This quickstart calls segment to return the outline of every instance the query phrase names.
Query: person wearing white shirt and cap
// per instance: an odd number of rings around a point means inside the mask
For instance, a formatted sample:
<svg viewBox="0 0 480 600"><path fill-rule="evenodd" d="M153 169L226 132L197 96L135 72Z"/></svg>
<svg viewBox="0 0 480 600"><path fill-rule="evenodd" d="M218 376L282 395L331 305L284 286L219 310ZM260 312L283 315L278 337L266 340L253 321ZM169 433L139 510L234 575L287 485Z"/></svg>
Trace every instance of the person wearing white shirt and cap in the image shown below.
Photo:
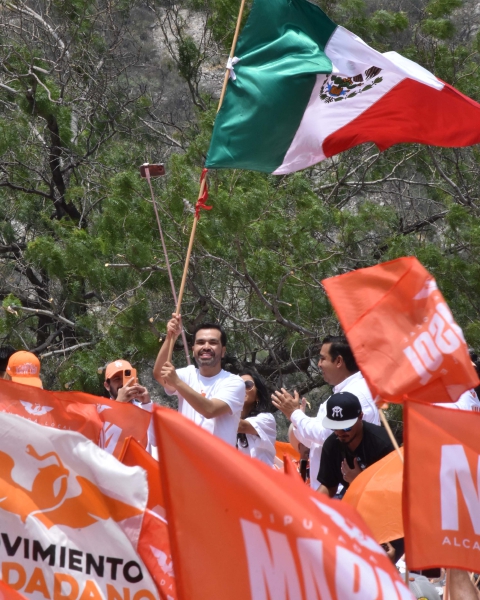
<svg viewBox="0 0 480 600"><path fill-rule="evenodd" d="M380 426L380 415L367 384L357 365L351 349L345 336L335 336L329 335L323 339L319 359L318 366L325 382L333 386L333 393L348 392L357 396L361 404L363 415L363 420ZM321 455L324 442L332 434L331 430L323 426L322 422L326 415L326 402L321 404L316 417L308 417L300 408L300 398L296 391L293 396L283 388L272 396L273 404L293 423L293 433L297 440L310 448L310 473L314 474L310 479L311 488L318 489L320 484L316 478L320 465Z"/></svg>

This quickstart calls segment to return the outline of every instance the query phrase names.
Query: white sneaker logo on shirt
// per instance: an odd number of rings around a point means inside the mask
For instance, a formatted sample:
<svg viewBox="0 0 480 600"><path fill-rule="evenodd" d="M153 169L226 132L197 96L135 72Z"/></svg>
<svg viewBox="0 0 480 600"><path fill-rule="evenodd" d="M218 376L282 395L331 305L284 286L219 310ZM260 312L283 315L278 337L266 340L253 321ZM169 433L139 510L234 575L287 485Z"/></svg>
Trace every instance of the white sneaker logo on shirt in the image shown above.
<svg viewBox="0 0 480 600"><path fill-rule="evenodd" d="M334 417L338 417L342 418L343 416L343 412L341 407L337 406L336 406L332 408L332 416Z"/></svg>

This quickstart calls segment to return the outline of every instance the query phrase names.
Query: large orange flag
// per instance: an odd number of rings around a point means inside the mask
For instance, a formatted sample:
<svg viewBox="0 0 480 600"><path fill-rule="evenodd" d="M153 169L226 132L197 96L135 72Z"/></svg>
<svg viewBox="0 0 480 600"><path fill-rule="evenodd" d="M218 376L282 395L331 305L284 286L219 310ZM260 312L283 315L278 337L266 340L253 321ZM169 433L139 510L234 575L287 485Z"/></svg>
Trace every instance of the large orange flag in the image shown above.
<svg viewBox="0 0 480 600"><path fill-rule="evenodd" d="M433 567L447 567L465 569L478 572L480 563L480 413L465 411L452 411L446 408L417 403L407 403L404 414L405 426L405 464L403 498L403 514L407 563L409 568L418 570Z"/></svg>
<svg viewBox="0 0 480 600"><path fill-rule="evenodd" d="M374 537L378 543L384 543L404 537L402 512L403 460L395 450L364 470L355 478L348 488L343 498L343 502L355 507L372 532ZM403 447L399 451L403 456Z"/></svg>
<svg viewBox="0 0 480 600"><path fill-rule="evenodd" d="M64 431L77 431L115 456L120 455L125 439L129 436L134 436L145 448L147 443L147 433L151 417L150 413L130 404L121 403L105 398L78 392L53 392L0 379L0 412L15 414L38 424Z"/></svg>
<svg viewBox="0 0 480 600"><path fill-rule="evenodd" d="M412 597L384 552L372 538L356 512L351 508L312 491L299 478L286 475L240 453L174 411L165 409L154 414L162 480L166 504L178 596L182 600L343 600L356 598L366 600L411 600Z"/></svg>
<svg viewBox="0 0 480 600"><path fill-rule="evenodd" d="M119 460L124 464L130 466L139 466L146 471L148 486L148 499L139 540L138 550L141 557L147 566L154 580L162 600L176 600L176 596L173 563L171 554L165 506L160 478L160 468L158 462L132 438L127 438Z"/></svg>
<svg viewBox="0 0 480 600"><path fill-rule="evenodd" d="M2 581L29 599L66 600L156 600L160 597L149 571L138 551L140 533L147 504L148 488L144 469L127 467L85 437L75 432L59 430L37 424L16 415L0 413L0 547L0 569Z"/></svg>
<svg viewBox="0 0 480 600"><path fill-rule="evenodd" d="M379 396L388 402L400 402L407 399L414 399L428 402L447 402L456 401L462 393L478 385L479 381L471 362L461 329L456 323L433 278L414 257L399 259L327 279L322 282L335 310L361 370L374 397Z"/></svg>

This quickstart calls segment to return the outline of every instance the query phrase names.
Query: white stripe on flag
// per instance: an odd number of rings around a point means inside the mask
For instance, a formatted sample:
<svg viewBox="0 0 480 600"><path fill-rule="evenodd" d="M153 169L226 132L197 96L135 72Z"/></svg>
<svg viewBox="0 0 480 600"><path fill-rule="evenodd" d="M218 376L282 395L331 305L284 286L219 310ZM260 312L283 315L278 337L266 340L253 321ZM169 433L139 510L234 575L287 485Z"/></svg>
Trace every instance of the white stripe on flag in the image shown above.
<svg viewBox="0 0 480 600"><path fill-rule="evenodd" d="M275 170L273 174L286 174L309 167L325 159L322 144L327 137L355 119L391 90L404 79L409 78L413 79L438 90L443 89L444 84L428 71L419 65L394 52L382 54L371 48L361 39L342 27L337 28L326 46L325 51L333 64L332 74L350 79L358 75L365 76L365 72L373 66L383 70L377 76L383 80L375 84L371 88L352 97L336 100L332 97L329 103L320 98L321 88L330 75L318 74L311 97L299 127L281 165ZM377 78L374 76L364 82L370 84Z"/></svg>

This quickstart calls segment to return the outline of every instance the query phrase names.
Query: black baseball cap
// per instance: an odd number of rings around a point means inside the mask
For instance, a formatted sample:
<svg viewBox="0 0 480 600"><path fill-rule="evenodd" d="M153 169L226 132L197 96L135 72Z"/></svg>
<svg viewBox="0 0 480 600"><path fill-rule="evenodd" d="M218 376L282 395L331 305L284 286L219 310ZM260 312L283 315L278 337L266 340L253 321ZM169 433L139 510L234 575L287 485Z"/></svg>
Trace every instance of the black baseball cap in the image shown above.
<svg viewBox="0 0 480 600"><path fill-rule="evenodd" d="M357 396L349 392L340 392L334 394L327 400L326 407L326 416L323 420L322 424L326 428L334 430L342 429L346 429L353 426L357 421L359 416L362 412L361 404Z"/></svg>

